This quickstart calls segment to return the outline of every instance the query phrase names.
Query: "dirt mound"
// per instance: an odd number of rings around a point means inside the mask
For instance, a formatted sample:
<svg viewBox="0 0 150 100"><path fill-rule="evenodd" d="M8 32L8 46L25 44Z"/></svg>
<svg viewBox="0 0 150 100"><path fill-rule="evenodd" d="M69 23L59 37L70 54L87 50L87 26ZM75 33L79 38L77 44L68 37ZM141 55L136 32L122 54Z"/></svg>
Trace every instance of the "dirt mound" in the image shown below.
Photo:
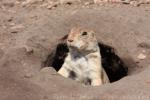
<svg viewBox="0 0 150 100"><path fill-rule="evenodd" d="M103 6L91 5L87 7L84 7L81 5L74 4L70 5L61 5L52 10L39 6L38 2L35 6L26 7L22 6L4 6L0 11L1 20L0 21L0 80L0 100L68 100L122 100L150 100L150 93L149 95L150 88L150 77L149 73L150 69L150 25L150 11L148 6L133 7L125 5L116 5L118 6L111 5ZM47 56L53 52L59 42L58 40L69 32L72 27L79 26L87 27L93 30L97 33L97 37L98 41L108 45L114 48L116 53L123 61L127 65L128 69L128 76L125 77L115 82L98 87L84 86L72 80L64 78L57 74L53 68L46 66L42 66L43 62L46 60Z"/></svg>

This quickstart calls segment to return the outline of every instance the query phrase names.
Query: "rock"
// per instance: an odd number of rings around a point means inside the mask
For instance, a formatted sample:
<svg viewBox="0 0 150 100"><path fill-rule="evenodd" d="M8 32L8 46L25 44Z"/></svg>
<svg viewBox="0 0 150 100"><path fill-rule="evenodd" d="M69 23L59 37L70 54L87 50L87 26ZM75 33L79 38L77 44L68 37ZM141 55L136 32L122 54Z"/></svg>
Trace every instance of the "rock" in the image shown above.
<svg viewBox="0 0 150 100"><path fill-rule="evenodd" d="M94 3L97 4L101 3L103 0L94 0Z"/></svg>
<svg viewBox="0 0 150 100"><path fill-rule="evenodd" d="M84 5L90 5L92 3L88 2L85 2Z"/></svg>
<svg viewBox="0 0 150 100"><path fill-rule="evenodd" d="M44 73L48 73L51 74L49 73L57 74L55 70L51 67L46 67L42 68L40 72Z"/></svg>
<svg viewBox="0 0 150 100"><path fill-rule="evenodd" d="M143 42L141 43L140 44L139 42L138 47L149 49L150 49L150 44Z"/></svg>
<svg viewBox="0 0 150 100"><path fill-rule="evenodd" d="M52 67L45 67L41 69L39 73L38 73L34 76L32 77L32 81L42 86L42 87L45 86L43 87L48 86L50 85L48 84L52 82L50 81L55 77L59 76L56 72Z"/></svg>
<svg viewBox="0 0 150 100"><path fill-rule="evenodd" d="M81 0L60 0L60 4L71 4L75 2L81 2Z"/></svg>
<svg viewBox="0 0 150 100"><path fill-rule="evenodd" d="M23 2L22 1L22 6L24 6L34 4L39 2L43 2L45 0L27 0Z"/></svg>
<svg viewBox="0 0 150 100"><path fill-rule="evenodd" d="M34 75L32 73L28 73L24 75L24 78L30 78Z"/></svg>
<svg viewBox="0 0 150 100"><path fill-rule="evenodd" d="M146 55L145 55L142 53L141 53L136 57L141 60L142 60L146 59Z"/></svg>
<svg viewBox="0 0 150 100"><path fill-rule="evenodd" d="M15 26L15 23L11 23L8 25L12 26Z"/></svg>
<svg viewBox="0 0 150 100"><path fill-rule="evenodd" d="M58 2L54 2L54 3L47 5L48 10L49 9L52 9L58 6L60 4Z"/></svg>
<svg viewBox="0 0 150 100"><path fill-rule="evenodd" d="M150 0L94 0L95 5L96 4L107 3L116 3L129 4L133 6L140 6L142 4L149 4L150 2Z"/></svg>
<svg viewBox="0 0 150 100"><path fill-rule="evenodd" d="M20 30L24 28L25 28L22 24L16 25L14 24L16 23L11 23L12 27L10 27L11 31L11 33L18 33L19 31Z"/></svg>
<svg viewBox="0 0 150 100"><path fill-rule="evenodd" d="M95 5L96 4L107 3L118 3L122 1L120 0L94 0Z"/></svg>
<svg viewBox="0 0 150 100"><path fill-rule="evenodd" d="M136 1L130 1L130 5L135 6L136 7L137 6L141 6L139 5L141 4Z"/></svg>
<svg viewBox="0 0 150 100"><path fill-rule="evenodd" d="M10 28L14 30L15 29L23 29L24 27L22 24L16 25L14 23L11 25L15 25Z"/></svg>
<svg viewBox="0 0 150 100"><path fill-rule="evenodd" d="M31 55L30 54L34 53L34 52L33 48L30 47L25 45L24 47L27 53L27 54Z"/></svg>

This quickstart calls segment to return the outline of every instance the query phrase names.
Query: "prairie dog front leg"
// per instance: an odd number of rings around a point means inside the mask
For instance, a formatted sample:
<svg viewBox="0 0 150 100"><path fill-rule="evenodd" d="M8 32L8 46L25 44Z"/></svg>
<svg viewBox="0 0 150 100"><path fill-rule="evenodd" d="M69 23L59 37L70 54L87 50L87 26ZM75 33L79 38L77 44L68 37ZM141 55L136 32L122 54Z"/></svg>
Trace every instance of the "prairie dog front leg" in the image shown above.
<svg viewBox="0 0 150 100"><path fill-rule="evenodd" d="M99 86L99 85L102 85L104 83L102 82L101 75L103 74L98 72L98 73L93 73L91 75L92 76L92 81L91 81L91 84L92 86ZM101 72L101 71L100 71ZM99 74L98 73L99 73Z"/></svg>
<svg viewBox="0 0 150 100"><path fill-rule="evenodd" d="M102 85L102 80L100 79L93 79L91 83L92 86L98 86Z"/></svg>
<svg viewBox="0 0 150 100"><path fill-rule="evenodd" d="M69 78L69 72L67 68L69 68L66 66L68 65L64 63L64 64L58 72L59 74L67 78L68 76Z"/></svg>

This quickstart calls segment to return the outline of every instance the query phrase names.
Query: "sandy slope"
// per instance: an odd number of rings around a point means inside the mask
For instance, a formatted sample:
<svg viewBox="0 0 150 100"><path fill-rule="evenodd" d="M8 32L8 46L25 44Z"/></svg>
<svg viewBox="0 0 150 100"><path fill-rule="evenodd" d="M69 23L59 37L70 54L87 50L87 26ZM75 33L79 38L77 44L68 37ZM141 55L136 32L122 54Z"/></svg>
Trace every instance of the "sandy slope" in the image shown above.
<svg viewBox="0 0 150 100"><path fill-rule="evenodd" d="M138 7L134 7L127 5L107 5L103 6L91 5L85 6L73 4L71 5L61 5L51 10L44 7L38 6L41 4L38 3L28 7L18 6L14 5L13 7L10 2L10 4L0 4L5 6L0 8L0 76L0 100L68 100L150 100L150 32L150 9L149 5L145 5ZM72 26L81 26L88 27L96 32L98 40L110 45L116 48L118 54L124 61L128 66L130 75L114 83L98 87L92 87L84 86L69 79L65 79L57 74L52 68L43 68L41 71L41 66L42 62L46 60L47 55L55 48L59 38L68 33ZM138 59L138 55L142 53L147 56L142 60Z"/></svg>

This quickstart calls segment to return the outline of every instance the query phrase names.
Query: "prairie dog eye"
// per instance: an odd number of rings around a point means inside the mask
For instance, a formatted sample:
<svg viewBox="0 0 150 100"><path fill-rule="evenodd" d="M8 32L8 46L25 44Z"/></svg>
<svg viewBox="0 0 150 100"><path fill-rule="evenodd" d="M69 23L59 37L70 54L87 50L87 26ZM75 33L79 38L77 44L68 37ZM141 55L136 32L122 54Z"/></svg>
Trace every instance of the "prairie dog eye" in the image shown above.
<svg viewBox="0 0 150 100"><path fill-rule="evenodd" d="M84 36L88 34L87 32L82 32L82 36Z"/></svg>

